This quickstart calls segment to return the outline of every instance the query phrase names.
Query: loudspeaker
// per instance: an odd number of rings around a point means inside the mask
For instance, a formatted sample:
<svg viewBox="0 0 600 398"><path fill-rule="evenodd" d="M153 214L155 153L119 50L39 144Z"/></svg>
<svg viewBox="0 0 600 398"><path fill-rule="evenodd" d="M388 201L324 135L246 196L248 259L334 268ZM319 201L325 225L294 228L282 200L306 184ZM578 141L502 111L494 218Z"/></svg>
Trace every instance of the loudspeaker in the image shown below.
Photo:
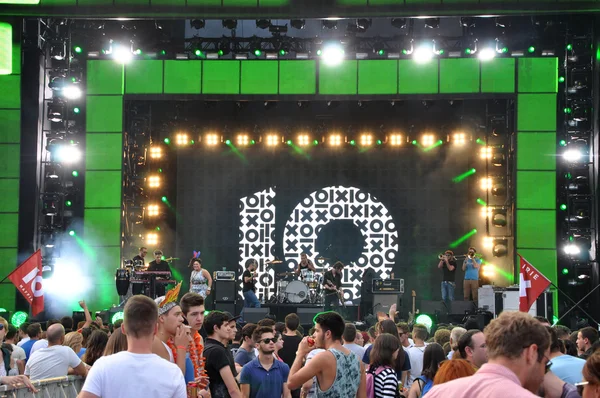
<svg viewBox="0 0 600 398"><path fill-rule="evenodd" d="M421 300L420 305L418 308L420 313L429 314L443 314L448 312L444 303L440 301L436 300Z"/></svg>
<svg viewBox="0 0 600 398"><path fill-rule="evenodd" d="M256 323L261 320L265 318L268 313L269 315L269 308L244 308L243 311L243 320L248 323Z"/></svg>
<svg viewBox="0 0 600 398"><path fill-rule="evenodd" d="M300 320L300 324L305 325L312 325L313 323L313 318L319 313L324 311L324 307L316 307L312 308L298 308L297 312L297 316L298 314Z"/></svg>
<svg viewBox="0 0 600 398"><path fill-rule="evenodd" d="M215 310L226 312L228 312L233 315L235 316L236 314L235 310L236 310L235 306L235 302L215 302Z"/></svg>
<svg viewBox="0 0 600 398"><path fill-rule="evenodd" d="M396 304L397 308L397 311L400 311L402 306L402 296L399 294L383 294L379 293L377 294L373 294L373 313L375 314L380 311L388 315L391 305Z"/></svg>
<svg viewBox="0 0 600 398"><path fill-rule="evenodd" d="M220 302L235 302L237 294L236 281L232 281L217 280L215 283L215 293L214 300Z"/></svg>
<svg viewBox="0 0 600 398"><path fill-rule="evenodd" d="M450 314L460 315L471 314L475 313L477 309L473 301L452 301L450 307Z"/></svg>

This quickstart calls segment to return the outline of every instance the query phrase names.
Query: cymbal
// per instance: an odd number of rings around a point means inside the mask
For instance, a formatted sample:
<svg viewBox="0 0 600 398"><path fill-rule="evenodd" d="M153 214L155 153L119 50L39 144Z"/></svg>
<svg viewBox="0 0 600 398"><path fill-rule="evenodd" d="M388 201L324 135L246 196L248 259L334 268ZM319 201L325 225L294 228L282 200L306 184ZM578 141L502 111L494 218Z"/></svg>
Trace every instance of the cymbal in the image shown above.
<svg viewBox="0 0 600 398"><path fill-rule="evenodd" d="M275 259L273 260L268 261L264 264L280 264L284 262L281 260Z"/></svg>

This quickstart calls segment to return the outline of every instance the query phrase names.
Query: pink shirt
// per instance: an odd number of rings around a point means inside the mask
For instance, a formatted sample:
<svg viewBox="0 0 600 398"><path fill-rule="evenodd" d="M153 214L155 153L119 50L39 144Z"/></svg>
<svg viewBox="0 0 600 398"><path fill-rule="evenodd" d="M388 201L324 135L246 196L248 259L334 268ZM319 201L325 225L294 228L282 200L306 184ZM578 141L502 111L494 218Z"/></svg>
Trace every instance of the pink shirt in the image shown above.
<svg viewBox="0 0 600 398"><path fill-rule="evenodd" d="M495 364L484 364L475 375L451 381L438 386L434 386L427 394L427 398L489 398L535 398L538 396L523 388L515 373L503 366Z"/></svg>

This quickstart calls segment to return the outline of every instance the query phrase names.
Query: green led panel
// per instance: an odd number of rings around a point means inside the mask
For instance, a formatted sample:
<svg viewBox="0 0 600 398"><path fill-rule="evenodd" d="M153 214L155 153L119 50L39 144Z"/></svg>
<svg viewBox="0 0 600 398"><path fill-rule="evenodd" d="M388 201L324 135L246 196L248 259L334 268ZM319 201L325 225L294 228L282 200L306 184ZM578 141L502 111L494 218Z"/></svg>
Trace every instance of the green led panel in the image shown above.
<svg viewBox="0 0 600 398"><path fill-rule="evenodd" d="M119 207L114 209L84 209L84 239L87 245L95 247L110 246L119 246L121 233L121 211L119 202ZM116 267L112 264L113 269Z"/></svg>
<svg viewBox="0 0 600 398"><path fill-rule="evenodd" d="M120 171L86 171L85 198L85 208L120 208L122 200L121 189L122 172Z"/></svg>
<svg viewBox="0 0 600 398"><path fill-rule="evenodd" d="M515 59L511 58L495 58L491 61L481 62L481 93L515 93Z"/></svg>
<svg viewBox="0 0 600 398"><path fill-rule="evenodd" d="M166 60L164 63L164 94L201 94L202 61L190 60Z"/></svg>
<svg viewBox="0 0 600 398"><path fill-rule="evenodd" d="M113 0L77 0L79 6L88 7L106 6L110 6L113 5Z"/></svg>
<svg viewBox="0 0 600 398"><path fill-rule="evenodd" d="M516 157L518 170L556 170L556 160L557 156L556 149L556 134L553 132L517 132L517 155Z"/></svg>
<svg viewBox="0 0 600 398"><path fill-rule="evenodd" d="M521 93L556 93L558 89L558 58L553 57L549 58L520 58L518 61L518 91ZM542 76L545 78L540 78Z"/></svg>
<svg viewBox="0 0 600 398"><path fill-rule="evenodd" d="M259 0L259 6L262 7L280 7L288 5L290 2L290 0Z"/></svg>
<svg viewBox="0 0 600 398"><path fill-rule="evenodd" d="M21 97L20 84L21 82L20 75L0 75L0 86L2 95L0 95L0 109L20 109L21 105Z"/></svg>
<svg viewBox="0 0 600 398"><path fill-rule="evenodd" d="M556 209L556 173L553 171L517 171L517 202L516 204L518 209Z"/></svg>
<svg viewBox="0 0 600 398"><path fill-rule="evenodd" d="M319 62L319 94L326 95L348 95L357 94L357 87L358 83L357 75L358 61L354 60L344 60L341 64L334 66L327 65L322 62Z"/></svg>
<svg viewBox="0 0 600 398"><path fill-rule="evenodd" d="M137 6L148 6L151 4L151 0L114 0L115 4L115 5L130 6L130 7Z"/></svg>
<svg viewBox="0 0 600 398"><path fill-rule="evenodd" d="M260 61L241 61L241 94L278 94L279 65L277 60L262 60Z"/></svg>
<svg viewBox="0 0 600 398"><path fill-rule="evenodd" d="M8 75L13 73L12 68L13 60L12 62L13 50L12 25L8 23L0 22L0 75Z"/></svg>
<svg viewBox="0 0 600 398"><path fill-rule="evenodd" d="M19 178L20 174L20 144L5 144L0 146L2 150L2 156L0 156L0 178Z"/></svg>
<svg viewBox="0 0 600 398"><path fill-rule="evenodd" d="M517 129L520 131L556 131L556 94L519 94L517 102Z"/></svg>
<svg viewBox="0 0 600 398"><path fill-rule="evenodd" d="M203 62L202 81L203 94L239 94L240 90L240 61L232 60L211 60Z"/></svg>
<svg viewBox="0 0 600 398"><path fill-rule="evenodd" d="M19 179L15 178L13 179L0 179L0 191L2 194L0 197L0 212L5 213L13 212L16 213L19 211Z"/></svg>
<svg viewBox="0 0 600 398"><path fill-rule="evenodd" d="M94 133L86 135L86 170L121 170L123 159L123 141L122 134L118 133Z"/></svg>
<svg viewBox="0 0 600 398"><path fill-rule="evenodd" d="M316 60L283 60L279 62L279 94L316 94Z"/></svg>
<svg viewBox="0 0 600 398"><path fill-rule="evenodd" d="M190 6L196 6L215 7L220 7L221 5L221 0L187 0L187 5Z"/></svg>
<svg viewBox="0 0 600 398"><path fill-rule="evenodd" d="M477 93L480 91L479 70L479 60L475 58L457 58L453 59L440 59L440 93Z"/></svg>
<svg viewBox="0 0 600 398"><path fill-rule="evenodd" d="M123 114L123 96L93 96L87 95L86 114L86 129L88 133L99 132L107 133L108 132L121 132L123 129L123 124L122 120Z"/></svg>
<svg viewBox="0 0 600 398"><path fill-rule="evenodd" d="M398 61L394 60L360 60L358 66L358 75L359 79L358 94L396 94L398 89Z"/></svg>
<svg viewBox="0 0 600 398"><path fill-rule="evenodd" d="M399 94L433 94L438 93L438 86L439 78L438 74L439 68L439 62L434 60L434 61L424 64L419 64L411 60L399 60L399 68L398 66L399 76L398 80L399 84Z"/></svg>
<svg viewBox="0 0 600 398"><path fill-rule="evenodd" d="M516 213L517 240L517 248L556 249L556 212L553 210L524 210L518 209Z"/></svg>
<svg viewBox="0 0 600 398"><path fill-rule="evenodd" d="M0 225L2 225L2 228L0 228L0 242L2 242L1 247L17 247L18 243L18 214L13 213L11 214L4 213L0 213Z"/></svg>
<svg viewBox="0 0 600 398"><path fill-rule="evenodd" d="M0 273L7 275L14 270L17 265L17 247L12 248L0 248L0 254L2 261L0 264ZM11 284L5 284L0 289L0 301L3 307L10 311L14 311L15 305L15 287Z"/></svg>
<svg viewBox="0 0 600 398"><path fill-rule="evenodd" d="M258 0L222 0L223 2L223 6L226 7L257 7L258 5Z"/></svg>
<svg viewBox="0 0 600 398"><path fill-rule="evenodd" d="M404 0L369 0L369 5L373 6L390 5L402 5L404 4Z"/></svg>
<svg viewBox="0 0 600 398"><path fill-rule="evenodd" d="M163 60L137 60L125 66L125 90L126 94L162 94L163 90Z"/></svg>
<svg viewBox="0 0 600 398"><path fill-rule="evenodd" d="M0 126L3 126L0 129L0 143L20 143L20 110L6 110L0 109Z"/></svg>
<svg viewBox="0 0 600 398"><path fill-rule="evenodd" d="M122 95L124 91L124 65L113 61L103 60L91 60L87 62L87 69L86 73L87 77L86 90L86 95Z"/></svg>

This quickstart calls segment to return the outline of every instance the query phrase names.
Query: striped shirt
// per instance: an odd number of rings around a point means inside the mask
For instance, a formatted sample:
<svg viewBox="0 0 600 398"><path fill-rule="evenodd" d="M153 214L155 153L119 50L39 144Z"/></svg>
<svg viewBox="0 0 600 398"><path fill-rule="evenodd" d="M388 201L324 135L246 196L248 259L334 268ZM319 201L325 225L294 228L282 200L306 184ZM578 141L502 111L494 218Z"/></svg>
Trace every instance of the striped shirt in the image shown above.
<svg viewBox="0 0 600 398"><path fill-rule="evenodd" d="M396 371L392 368L386 368L378 374L374 374L373 387L374 385L374 398L395 398L398 385L398 380Z"/></svg>

